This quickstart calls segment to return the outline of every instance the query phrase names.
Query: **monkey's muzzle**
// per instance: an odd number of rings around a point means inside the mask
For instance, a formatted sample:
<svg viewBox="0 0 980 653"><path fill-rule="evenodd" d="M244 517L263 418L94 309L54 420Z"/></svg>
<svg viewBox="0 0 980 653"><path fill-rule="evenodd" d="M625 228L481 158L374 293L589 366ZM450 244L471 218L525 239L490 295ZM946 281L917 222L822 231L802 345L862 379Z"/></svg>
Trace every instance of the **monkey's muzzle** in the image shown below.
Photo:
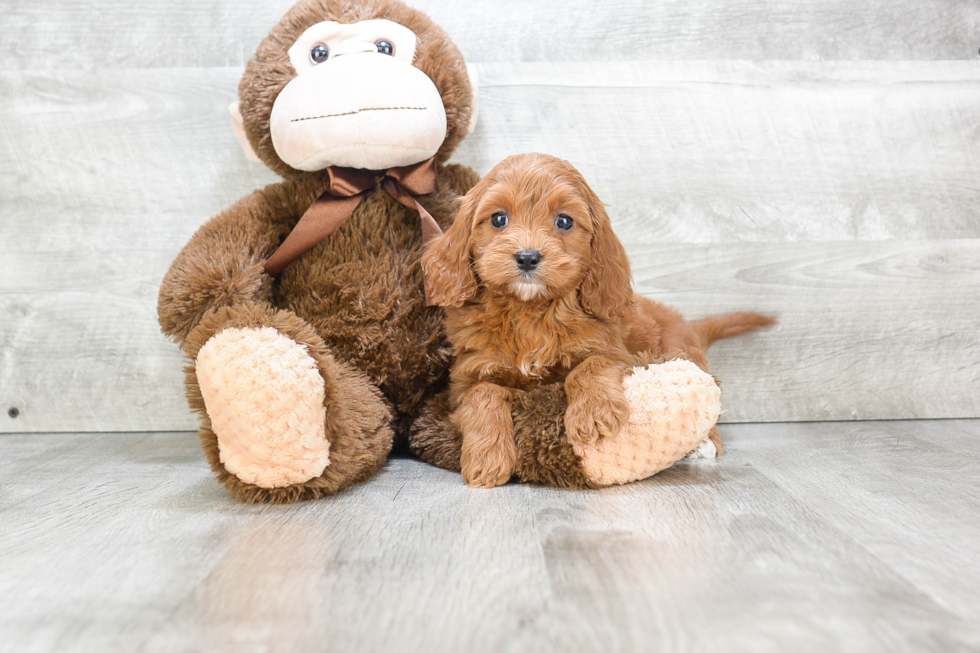
<svg viewBox="0 0 980 653"><path fill-rule="evenodd" d="M301 171L316 171L332 166L377 170L414 164L434 156L446 138L447 120L440 93L431 79L416 67L388 56L376 53L356 53L337 57L304 72L289 82L275 100L270 119L270 128L273 145L279 157L290 166Z"/></svg>

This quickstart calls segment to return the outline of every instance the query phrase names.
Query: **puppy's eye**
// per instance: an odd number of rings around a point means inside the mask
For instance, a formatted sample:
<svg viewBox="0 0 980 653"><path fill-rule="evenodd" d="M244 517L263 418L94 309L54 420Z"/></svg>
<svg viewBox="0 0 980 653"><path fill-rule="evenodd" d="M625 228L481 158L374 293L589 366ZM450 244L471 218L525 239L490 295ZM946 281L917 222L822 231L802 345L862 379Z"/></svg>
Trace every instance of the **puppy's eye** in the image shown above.
<svg viewBox="0 0 980 653"><path fill-rule="evenodd" d="M498 212L493 214L490 221L492 226L499 229L505 227L509 223L509 219L506 213Z"/></svg>
<svg viewBox="0 0 980 653"><path fill-rule="evenodd" d="M311 50L310 55L311 61L315 64L319 64L328 59L329 55L329 48L323 44L316 44Z"/></svg>
<svg viewBox="0 0 980 653"><path fill-rule="evenodd" d="M555 220L555 225L559 230L564 231L569 231L574 225L574 220L570 217L563 214L559 214Z"/></svg>
<svg viewBox="0 0 980 653"><path fill-rule="evenodd" d="M391 56L393 56L393 52L394 48L392 43L383 39L376 42L375 44L379 53Z"/></svg>

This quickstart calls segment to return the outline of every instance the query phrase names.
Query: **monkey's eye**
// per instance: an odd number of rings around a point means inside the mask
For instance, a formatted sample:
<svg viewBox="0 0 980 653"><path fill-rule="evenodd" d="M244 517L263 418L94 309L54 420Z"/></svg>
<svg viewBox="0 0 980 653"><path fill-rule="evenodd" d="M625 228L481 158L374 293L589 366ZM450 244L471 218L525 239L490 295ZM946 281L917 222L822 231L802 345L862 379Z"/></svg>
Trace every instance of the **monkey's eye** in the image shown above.
<svg viewBox="0 0 980 653"><path fill-rule="evenodd" d="M329 56L329 48L323 44L316 44L311 50L310 55L311 61L315 64L321 63L327 60Z"/></svg>
<svg viewBox="0 0 980 653"><path fill-rule="evenodd" d="M555 225L559 230L564 231L569 231L574 225L574 220L570 217L564 214L559 214L555 220Z"/></svg>
<svg viewBox="0 0 980 653"><path fill-rule="evenodd" d="M490 221L493 227L500 229L504 227L509 223L509 219L506 213L498 212L493 214Z"/></svg>
<svg viewBox="0 0 980 653"><path fill-rule="evenodd" d="M383 39L376 42L375 44L379 53L391 56L393 55L394 47L391 42Z"/></svg>

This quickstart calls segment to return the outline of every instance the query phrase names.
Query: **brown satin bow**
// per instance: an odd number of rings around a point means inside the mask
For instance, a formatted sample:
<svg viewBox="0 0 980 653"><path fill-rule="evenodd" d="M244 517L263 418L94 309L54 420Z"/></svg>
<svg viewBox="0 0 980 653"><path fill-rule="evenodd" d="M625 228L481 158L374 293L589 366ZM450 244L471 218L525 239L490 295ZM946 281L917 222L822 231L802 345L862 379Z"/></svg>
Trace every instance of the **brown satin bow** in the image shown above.
<svg viewBox="0 0 980 653"><path fill-rule="evenodd" d="M264 269L267 274L274 276L311 249L341 226L352 214L363 199L366 192L374 188L375 180L382 177L382 188L400 203L419 212L421 222L423 242L427 242L442 233L440 227L414 196L430 194L437 190L436 164L433 158L413 165L393 168L381 172L332 167L328 168L329 186L303 215L285 240L265 264Z"/></svg>

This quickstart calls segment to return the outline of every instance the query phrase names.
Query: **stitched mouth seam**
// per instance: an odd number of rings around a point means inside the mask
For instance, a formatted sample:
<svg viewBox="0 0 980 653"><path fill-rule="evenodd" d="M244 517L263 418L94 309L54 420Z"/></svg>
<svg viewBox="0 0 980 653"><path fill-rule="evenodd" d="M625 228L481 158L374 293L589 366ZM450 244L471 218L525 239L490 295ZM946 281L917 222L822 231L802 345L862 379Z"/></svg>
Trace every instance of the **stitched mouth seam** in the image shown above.
<svg viewBox="0 0 980 653"><path fill-rule="evenodd" d="M293 119L289 122L294 122L319 119L332 117L336 117L356 114L361 112L370 111L399 110L426 110L426 107L372 107L341 113Z"/></svg>

